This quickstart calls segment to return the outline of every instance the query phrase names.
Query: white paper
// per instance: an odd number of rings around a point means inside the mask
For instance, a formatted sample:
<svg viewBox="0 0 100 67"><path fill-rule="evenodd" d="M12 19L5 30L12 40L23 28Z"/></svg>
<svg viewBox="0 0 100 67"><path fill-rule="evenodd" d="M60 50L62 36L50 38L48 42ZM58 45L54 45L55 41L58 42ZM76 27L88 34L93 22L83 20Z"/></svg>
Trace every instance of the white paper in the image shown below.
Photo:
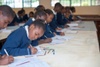
<svg viewBox="0 0 100 67"><path fill-rule="evenodd" d="M56 35L56 36L52 38L52 42L49 44L60 44L66 41L68 41L68 40L73 38L73 36L60 36Z"/></svg>
<svg viewBox="0 0 100 67"><path fill-rule="evenodd" d="M76 34L77 32L78 31L68 30L64 33L72 34Z"/></svg>
<svg viewBox="0 0 100 67"><path fill-rule="evenodd" d="M71 24L66 24L69 25L70 27L74 26L78 26L78 23L69 23Z"/></svg>
<svg viewBox="0 0 100 67"><path fill-rule="evenodd" d="M15 58L14 62L13 63L8 65L8 67L51 67L45 62L40 60L36 57L31 57L27 58Z"/></svg>
<svg viewBox="0 0 100 67"><path fill-rule="evenodd" d="M79 27L70 27L71 30L78 30L82 28Z"/></svg>
<svg viewBox="0 0 100 67"><path fill-rule="evenodd" d="M37 52L35 55L37 56L40 55L44 55L45 53L45 51L38 46L34 47L37 48L38 51Z"/></svg>

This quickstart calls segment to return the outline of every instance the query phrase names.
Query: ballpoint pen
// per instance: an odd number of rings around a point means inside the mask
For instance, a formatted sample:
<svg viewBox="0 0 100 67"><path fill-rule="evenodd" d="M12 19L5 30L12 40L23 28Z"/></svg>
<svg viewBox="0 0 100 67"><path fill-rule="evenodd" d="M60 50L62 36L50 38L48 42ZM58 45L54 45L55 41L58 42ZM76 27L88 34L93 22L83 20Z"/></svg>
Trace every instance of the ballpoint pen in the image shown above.
<svg viewBox="0 0 100 67"><path fill-rule="evenodd" d="M44 35L45 38L48 38L46 37L48 36Z"/></svg>
<svg viewBox="0 0 100 67"><path fill-rule="evenodd" d="M4 49L5 52L8 57L9 55L6 49Z"/></svg>

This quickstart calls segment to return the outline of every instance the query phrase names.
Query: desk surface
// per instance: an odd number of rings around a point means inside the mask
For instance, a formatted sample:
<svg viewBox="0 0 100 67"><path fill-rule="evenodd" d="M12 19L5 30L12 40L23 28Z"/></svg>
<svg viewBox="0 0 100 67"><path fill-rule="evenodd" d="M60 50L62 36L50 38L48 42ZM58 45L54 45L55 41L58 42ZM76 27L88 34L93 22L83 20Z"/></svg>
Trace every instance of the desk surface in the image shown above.
<svg viewBox="0 0 100 67"><path fill-rule="evenodd" d="M7 38L7 37L12 31L17 29L18 28L20 27L18 26L10 26L6 28L7 30L8 31L0 32L0 40Z"/></svg>
<svg viewBox="0 0 100 67"><path fill-rule="evenodd" d="M65 42L65 43L58 45L51 45L45 44L41 46L45 46L55 49L56 52L55 55L49 54L45 56L40 56L39 58L47 62L52 66L50 67L100 67L100 63L99 65L100 59L99 50L97 38L96 32L90 31L80 31L76 34L65 34L69 36L70 35L75 36L74 39L72 39L68 41Z"/></svg>
<svg viewBox="0 0 100 67"><path fill-rule="evenodd" d="M95 25L93 21L81 21L83 22L79 23L79 26L82 27L83 27L83 28L76 30L79 31L97 31ZM6 38L7 38L7 36L12 32L0 32L0 40ZM12 27L7 27L7 30L12 30L12 31L20 27L18 26L10 26Z"/></svg>
<svg viewBox="0 0 100 67"><path fill-rule="evenodd" d="M66 34L66 36L73 36L74 38L67 41L61 44L52 45L48 44L43 44L39 46L46 47L47 47L55 49L55 55L54 55L51 53L47 54L43 56L38 56L38 58L46 62L52 67L100 67L100 58L99 47L97 37L96 31L79 31L75 34ZM6 66L0 66L1 67L8 67ZM22 57L18 57L16 58L20 58Z"/></svg>

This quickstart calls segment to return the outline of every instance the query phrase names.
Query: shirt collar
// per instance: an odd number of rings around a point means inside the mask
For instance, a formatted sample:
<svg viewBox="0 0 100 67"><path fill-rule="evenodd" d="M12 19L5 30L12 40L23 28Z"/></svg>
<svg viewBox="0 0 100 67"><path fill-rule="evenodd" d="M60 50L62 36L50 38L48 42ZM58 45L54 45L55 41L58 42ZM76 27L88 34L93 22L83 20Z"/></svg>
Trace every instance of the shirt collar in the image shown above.
<svg viewBox="0 0 100 67"><path fill-rule="evenodd" d="M28 31L28 25L26 25L25 28L26 33L28 38L29 38L29 31L28 33L29 29Z"/></svg>

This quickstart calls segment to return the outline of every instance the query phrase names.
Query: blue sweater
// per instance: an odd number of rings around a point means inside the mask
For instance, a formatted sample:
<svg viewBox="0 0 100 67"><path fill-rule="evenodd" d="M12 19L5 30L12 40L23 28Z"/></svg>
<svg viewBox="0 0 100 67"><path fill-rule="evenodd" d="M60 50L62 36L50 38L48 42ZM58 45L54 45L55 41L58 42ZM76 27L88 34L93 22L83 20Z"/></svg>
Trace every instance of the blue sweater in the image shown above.
<svg viewBox="0 0 100 67"><path fill-rule="evenodd" d="M69 21L73 21L73 18L72 20L73 16L74 15L70 15L68 19Z"/></svg>
<svg viewBox="0 0 100 67"><path fill-rule="evenodd" d="M51 28L55 30L57 30L55 29L59 26L57 26L58 24L57 23L57 19L55 14L53 20L49 23Z"/></svg>
<svg viewBox="0 0 100 67"><path fill-rule="evenodd" d="M65 25L68 21L68 19L64 17L66 16L62 15L62 13L57 13L57 23L60 25Z"/></svg>
<svg viewBox="0 0 100 67"><path fill-rule="evenodd" d="M31 43L32 46L36 46L33 41L29 41L31 40L27 37L26 31L24 27L21 27L11 33L8 37L6 41L1 50L1 53L2 55L5 54L4 49L6 49L9 55L15 56L28 55L28 53L31 53L30 49L28 47Z"/></svg>
<svg viewBox="0 0 100 67"><path fill-rule="evenodd" d="M24 25L25 27L26 25L30 26L33 21L31 17Z"/></svg>

